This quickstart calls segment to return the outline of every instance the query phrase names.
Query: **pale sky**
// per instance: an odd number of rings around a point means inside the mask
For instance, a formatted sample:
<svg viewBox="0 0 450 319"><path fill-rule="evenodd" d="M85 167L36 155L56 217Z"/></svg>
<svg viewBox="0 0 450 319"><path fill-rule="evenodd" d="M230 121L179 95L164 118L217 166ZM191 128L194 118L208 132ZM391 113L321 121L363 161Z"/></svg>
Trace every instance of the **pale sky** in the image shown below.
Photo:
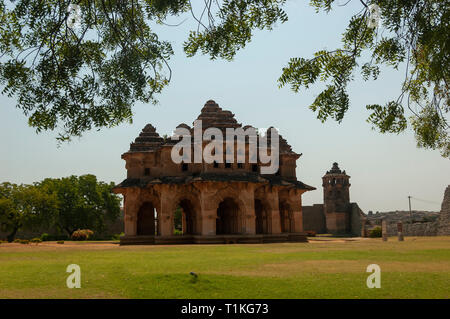
<svg viewBox="0 0 450 319"><path fill-rule="evenodd" d="M173 71L172 81L158 97L158 106L138 104L134 106L134 124L123 124L115 128L89 132L81 138L57 147L56 132L37 133L27 125L27 119L15 106L15 100L0 95L0 182L30 183L49 177L62 177L71 175L94 174L102 181L120 183L126 176L125 163L119 156L129 149L129 145L147 123L153 124L160 135L170 134L179 123L193 124L206 100L213 99L224 109L232 111L239 123L259 127L276 126L295 152L304 154L297 162L297 179L318 189L302 195L304 206L322 202L321 178L335 160L351 177L350 197L352 202L357 202L364 211L408 210L408 195L413 196L412 209L439 211L445 188L450 182L450 161L440 156L438 151L418 149L411 129L400 135L390 134L384 135L372 130L367 118L366 104L383 104L399 95L404 69L396 71L387 69L376 81L363 82L357 74L349 89L351 105L341 125L332 121L322 124L308 107L323 87L322 83L294 94L288 87L279 90L276 82L290 57L310 57L316 50L336 48L350 16L360 9L358 2L337 9L329 14L316 14L307 2L291 1L286 8L289 18L288 22L278 26L272 31L258 31L250 44L230 62L220 60L212 61L205 55L187 59L181 46L195 22L189 15L169 21L174 24L188 18L180 27L158 27L160 38L171 41L175 52L170 64Z"/></svg>

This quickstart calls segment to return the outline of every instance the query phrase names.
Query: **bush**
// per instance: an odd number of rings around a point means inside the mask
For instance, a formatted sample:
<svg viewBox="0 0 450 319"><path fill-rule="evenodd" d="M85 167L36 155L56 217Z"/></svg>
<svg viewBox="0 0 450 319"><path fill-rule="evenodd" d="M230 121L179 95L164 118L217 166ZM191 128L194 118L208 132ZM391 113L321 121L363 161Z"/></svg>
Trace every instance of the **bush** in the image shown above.
<svg viewBox="0 0 450 319"><path fill-rule="evenodd" d="M40 237L41 241L48 241L49 235L48 233L42 233Z"/></svg>
<svg viewBox="0 0 450 319"><path fill-rule="evenodd" d="M15 243L25 244L29 244L30 242L29 240L25 239L20 239L18 238L13 241Z"/></svg>
<svg viewBox="0 0 450 319"><path fill-rule="evenodd" d="M57 241L57 244L64 244L64 241L60 240L61 241Z"/></svg>
<svg viewBox="0 0 450 319"><path fill-rule="evenodd" d="M34 238L29 242L38 244L42 242L41 238Z"/></svg>
<svg viewBox="0 0 450 319"><path fill-rule="evenodd" d="M373 238L377 238L382 237L382 231L381 227L376 227L372 229L371 229L369 233L369 237Z"/></svg>
<svg viewBox="0 0 450 319"><path fill-rule="evenodd" d="M112 237L112 240L120 240L120 237L124 235L123 231L122 233L118 234L114 234Z"/></svg>
<svg viewBox="0 0 450 319"><path fill-rule="evenodd" d="M314 231L308 230L307 232L306 230L306 235L309 237L315 237L316 236L316 232Z"/></svg>
<svg viewBox="0 0 450 319"><path fill-rule="evenodd" d="M73 232L71 236L72 240L83 241L83 240L87 240L91 237L92 237L94 233L92 230L86 229L82 229L84 230L78 230Z"/></svg>

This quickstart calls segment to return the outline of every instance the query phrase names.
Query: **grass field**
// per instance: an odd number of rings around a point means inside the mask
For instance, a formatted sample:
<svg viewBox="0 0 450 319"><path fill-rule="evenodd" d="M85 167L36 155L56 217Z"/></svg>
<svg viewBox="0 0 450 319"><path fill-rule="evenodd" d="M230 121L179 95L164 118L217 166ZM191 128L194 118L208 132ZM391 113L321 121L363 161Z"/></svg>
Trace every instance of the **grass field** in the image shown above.
<svg viewBox="0 0 450 319"><path fill-rule="evenodd" d="M387 243L377 239L341 240L317 239L308 243L295 243L247 245L121 246L109 243L81 243L67 242L63 245L48 243L36 245L0 244L0 298L450 298L450 237L407 237L403 243L391 237ZM78 264L81 268L81 289L69 289L66 285L66 267L70 264ZM381 268L381 289L369 289L366 285L367 274L366 267L370 264L378 264ZM199 275L196 281L191 278L191 270Z"/></svg>

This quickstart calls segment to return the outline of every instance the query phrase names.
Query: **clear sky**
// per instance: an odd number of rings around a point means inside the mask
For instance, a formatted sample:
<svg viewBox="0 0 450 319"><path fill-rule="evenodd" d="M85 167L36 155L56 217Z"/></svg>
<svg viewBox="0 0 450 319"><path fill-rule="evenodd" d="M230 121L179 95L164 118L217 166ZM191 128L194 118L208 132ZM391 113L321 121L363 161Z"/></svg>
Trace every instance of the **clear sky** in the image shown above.
<svg viewBox="0 0 450 319"><path fill-rule="evenodd" d="M181 45L187 37L188 31L194 27L194 21L189 15L168 21L173 24L189 18L179 27L158 27L159 38L172 41L175 55L170 62L173 73L172 81L159 97L159 105L134 105L134 122L109 129L89 132L84 136L58 148L55 131L38 134L28 126L26 117L15 106L15 100L0 95L0 182L31 183L47 177L59 177L91 173L97 175L99 179L118 183L126 177L125 163L119 156L129 149L129 144L147 123L153 124L160 135L170 134L177 125L184 122L191 125L205 102L212 98L224 109L232 111L239 123L262 127L276 126L295 152L304 154L297 162L297 178L305 183L318 188L303 195L303 205L322 203L321 178L335 160L351 177L350 198L366 211L408 210L408 195L428 202L412 199L412 209L438 211L446 187L450 182L450 161L440 156L438 151L417 149L412 131L399 135L382 135L372 130L366 119L369 113L365 109L366 104L383 103L398 96L404 71L386 70L377 81L364 82L357 76L349 88L351 107L341 124L331 121L322 124L308 107L323 86L318 84L307 91L303 90L296 94L288 88L278 89L276 81L290 57L310 57L316 50L336 48L350 16L361 8L358 1L327 14L318 14L304 1L290 1L286 9L290 20L271 31L256 32L252 42L231 61L211 61L206 55L186 58Z"/></svg>

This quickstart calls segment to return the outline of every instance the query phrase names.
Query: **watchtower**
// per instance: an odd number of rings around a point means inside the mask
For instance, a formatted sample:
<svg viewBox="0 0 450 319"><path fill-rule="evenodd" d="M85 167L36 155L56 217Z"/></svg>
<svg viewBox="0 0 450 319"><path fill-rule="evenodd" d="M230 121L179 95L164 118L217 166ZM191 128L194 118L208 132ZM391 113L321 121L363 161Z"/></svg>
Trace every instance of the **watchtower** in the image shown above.
<svg viewBox="0 0 450 319"><path fill-rule="evenodd" d="M350 177L346 174L345 170L341 171L337 163L335 162L332 167L322 178L323 182L324 202L324 210L326 221L327 232L335 234L336 233L346 233L350 231L350 217L349 212L350 200L349 191L350 185L349 181Z"/></svg>

